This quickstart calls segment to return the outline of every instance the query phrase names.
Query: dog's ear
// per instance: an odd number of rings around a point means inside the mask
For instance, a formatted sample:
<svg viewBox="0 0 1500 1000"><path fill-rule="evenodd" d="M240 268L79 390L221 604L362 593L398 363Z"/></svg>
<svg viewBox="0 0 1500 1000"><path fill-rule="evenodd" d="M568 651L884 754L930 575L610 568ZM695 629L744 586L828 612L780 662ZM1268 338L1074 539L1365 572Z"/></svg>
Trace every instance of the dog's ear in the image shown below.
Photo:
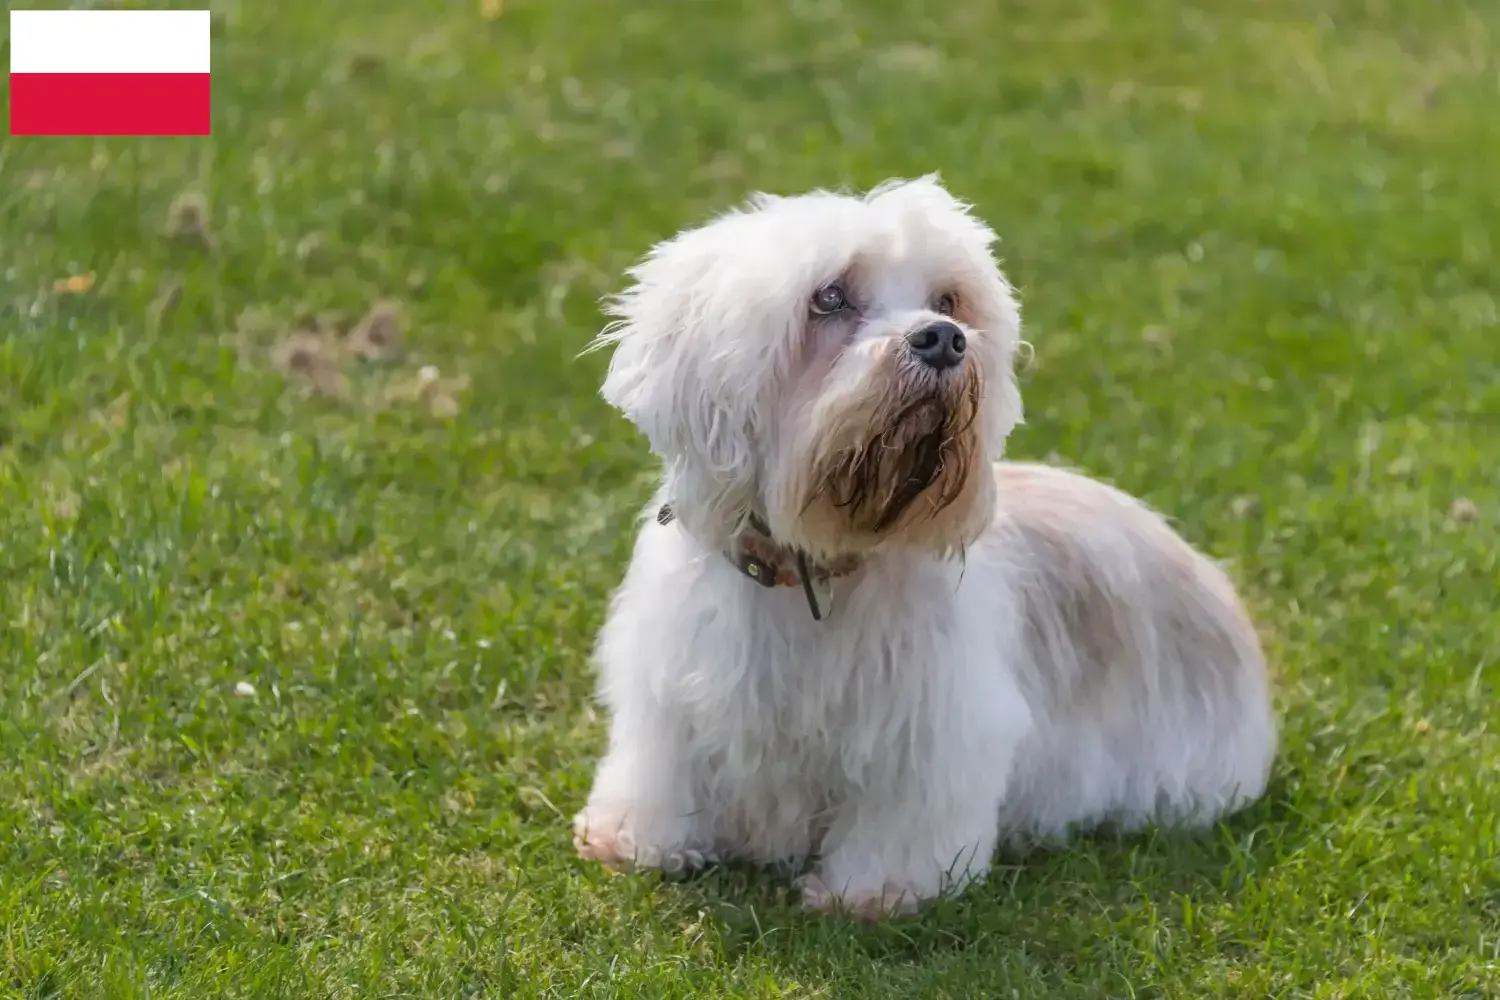
<svg viewBox="0 0 1500 1000"><path fill-rule="evenodd" d="M986 264L975 284L976 295L970 307L973 311L973 325L983 332L979 346L984 358L986 374L982 415L985 439L991 458L999 458L1004 451L1004 442L1016 427L1024 422L1024 409L1019 387L1017 364L1029 363L1031 347L1020 339L1021 328L1020 307L1013 289L992 256L985 253Z"/></svg>
<svg viewBox="0 0 1500 1000"><path fill-rule="evenodd" d="M735 363L746 345L732 325L745 319L743 303L733 301L734 281L725 271L716 233L704 228L687 232L656 246L643 261L628 271L632 284L605 302L605 312L614 319L588 349L612 345L615 349L600 393L645 435L653 451L665 462L674 509L687 527L726 537L736 529L754 495L756 465L754 417L757 386L748 380L735 383L733 373L744 368Z"/></svg>

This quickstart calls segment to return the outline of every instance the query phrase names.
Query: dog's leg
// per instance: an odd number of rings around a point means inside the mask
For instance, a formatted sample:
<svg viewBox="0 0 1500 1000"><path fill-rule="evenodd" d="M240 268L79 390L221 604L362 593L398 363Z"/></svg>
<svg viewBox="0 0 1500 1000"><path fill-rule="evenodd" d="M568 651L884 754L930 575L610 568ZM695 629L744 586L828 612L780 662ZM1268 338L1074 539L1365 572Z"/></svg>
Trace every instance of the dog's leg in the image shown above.
<svg viewBox="0 0 1500 1000"><path fill-rule="evenodd" d="M649 717L642 713L632 712L615 718L608 751L601 764L586 807L573 818L574 845L583 858L598 861L615 870L659 869L668 874L681 874L700 867L712 859L708 838L701 833L705 825L693 793L692 759L681 726L664 717Z"/></svg>
<svg viewBox="0 0 1500 1000"><path fill-rule="evenodd" d="M987 874L997 841L1001 808L1017 745L1029 727L1030 715L1019 693L1009 684L992 676L982 681L950 685L947 699L938 691L927 691L923 719L908 722L921 733L913 739L902 735L887 741L888 757L870 761L864 776L834 816L816 872L803 881L804 905L818 912L846 912L864 920L914 912L924 901L959 891Z"/></svg>
<svg viewBox="0 0 1500 1000"><path fill-rule="evenodd" d="M987 873L996 843L998 827L999 789L976 787L934 793L910 788L888 801L852 803L839 824L841 836L825 854L816 872L803 881L804 904L811 910L828 913L846 913L863 920L913 913L925 902L946 893L956 893Z"/></svg>

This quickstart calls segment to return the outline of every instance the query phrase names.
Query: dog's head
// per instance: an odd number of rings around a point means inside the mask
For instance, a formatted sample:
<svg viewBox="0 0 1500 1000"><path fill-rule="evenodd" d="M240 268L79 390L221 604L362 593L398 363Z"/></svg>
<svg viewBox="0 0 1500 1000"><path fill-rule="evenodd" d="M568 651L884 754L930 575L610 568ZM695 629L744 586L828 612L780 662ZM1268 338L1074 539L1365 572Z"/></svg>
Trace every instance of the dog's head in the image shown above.
<svg viewBox="0 0 1500 1000"><path fill-rule="evenodd" d="M820 191L795 197L755 196L747 205L657 245L629 274L634 282L606 305L614 320L594 343L616 347L601 393L642 431L666 466L669 496L683 525L713 544L728 541L751 511L761 514L777 539L823 558L865 553L879 546L912 545L947 552L973 541L992 515L994 481L988 466L1023 413L1012 366L1019 335L1019 309L989 249L996 235L930 176L913 181L884 183L862 198Z"/></svg>

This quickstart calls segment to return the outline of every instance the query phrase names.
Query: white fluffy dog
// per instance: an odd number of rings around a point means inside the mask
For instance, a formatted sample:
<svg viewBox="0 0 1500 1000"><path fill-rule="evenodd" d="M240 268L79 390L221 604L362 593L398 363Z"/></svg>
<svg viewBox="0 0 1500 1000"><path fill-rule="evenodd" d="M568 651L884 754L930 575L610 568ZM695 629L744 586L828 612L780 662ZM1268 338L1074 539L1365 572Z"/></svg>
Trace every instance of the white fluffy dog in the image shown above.
<svg viewBox="0 0 1500 1000"><path fill-rule="evenodd" d="M612 717L608 748L573 833L580 854L614 867L683 871L719 858L814 865L800 881L806 906L869 917L902 912L984 876L998 841L1054 837L1102 822L1207 824L1264 792L1277 736L1258 638L1227 576L1144 505L1110 487L1058 468L994 460L1023 414L1012 365L1019 343L1019 308L989 249L996 235L931 177L884 184L862 197L820 191L796 197L755 196L748 205L660 244L630 272L634 284L609 302L613 321L593 346L615 346L602 394L643 432L665 467L597 646L602 698Z"/></svg>

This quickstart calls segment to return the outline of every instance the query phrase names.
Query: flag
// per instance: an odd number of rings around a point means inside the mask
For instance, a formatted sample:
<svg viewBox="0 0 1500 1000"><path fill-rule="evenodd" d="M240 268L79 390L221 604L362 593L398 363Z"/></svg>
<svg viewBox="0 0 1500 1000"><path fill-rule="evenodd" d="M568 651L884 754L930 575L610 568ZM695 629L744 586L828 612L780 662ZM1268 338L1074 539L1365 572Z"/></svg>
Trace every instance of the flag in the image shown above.
<svg viewBox="0 0 1500 1000"><path fill-rule="evenodd" d="M206 10L11 10L10 15L10 134L15 135L206 135L210 133L210 12Z"/></svg>

